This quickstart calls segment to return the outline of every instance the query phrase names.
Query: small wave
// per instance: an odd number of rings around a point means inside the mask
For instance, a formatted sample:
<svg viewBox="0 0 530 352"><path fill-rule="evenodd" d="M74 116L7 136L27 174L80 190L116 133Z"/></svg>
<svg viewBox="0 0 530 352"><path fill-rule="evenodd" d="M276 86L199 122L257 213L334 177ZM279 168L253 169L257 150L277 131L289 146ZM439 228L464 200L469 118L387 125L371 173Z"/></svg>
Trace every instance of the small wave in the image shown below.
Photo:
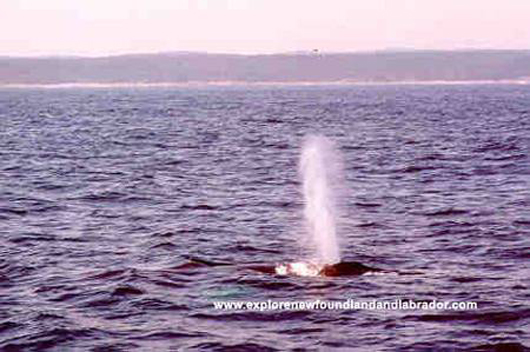
<svg viewBox="0 0 530 352"><path fill-rule="evenodd" d="M530 259L530 246L524 246L520 247L514 246L510 248L506 248L500 247L501 248L493 247L495 248L490 248L486 251L486 255L499 259L507 259L511 260L516 259ZM517 233L512 234L517 236Z"/></svg>
<svg viewBox="0 0 530 352"><path fill-rule="evenodd" d="M400 169L394 170L393 169L394 172L403 173L418 173L424 171L431 170L435 170L438 168L434 166L426 166L412 165Z"/></svg>
<svg viewBox="0 0 530 352"><path fill-rule="evenodd" d="M10 321L6 321L1 323L0 324L0 334L2 334L11 330L21 328L19 327L23 327L23 324L18 323Z"/></svg>
<svg viewBox="0 0 530 352"><path fill-rule="evenodd" d="M530 351L530 348L518 342L502 342L498 343L493 343L477 345L470 349L471 351L478 352L526 352Z"/></svg>
<svg viewBox="0 0 530 352"><path fill-rule="evenodd" d="M198 313L190 315L190 317L203 320L222 321L261 321L265 322L292 321L290 320L297 321L303 319L311 315L312 311L275 311L263 312L233 311L229 313Z"/></svg>
<svg viewBox="0 0 530 352"><path fill-rule="evenodd" d="M158 332L155 332L137 336L134 336L133 339L144 340L164 340L171 339L192 338L204 338L208 336L208 334L200 333L188 333L184 332L166 331L162 331Z"/></svg>
<svg viewBox="0 0 530 352"><path fill-rule="evenodd" d="M191 347L199 351L228 352L270 352L281 351L277 349L263 344L252 343L230 344L218 342L203 342Z"/></svg>
<svg viewBox="0 0 530 352"><path fill-rule="evenodd" d="M506 155L498 155L488 156L484 157L484 160L489 161L507 161L524 159L528 156L522 153L514 153L516 154Z"/></svg>
<svg viewBox="0 0 530 352"><path fill-rule="evenodd" d="M459 283L468 283L481 281L484 279L473 277L454 277L449 279L449 280L452 281Z"/></svg>
<svg viewBox="0 0 530 352"><path fill-rule="evenodd" d="M177 304L170 302L164 301L159 299L147 298L139 299L130 302L135 307L140 308L146 310L151 310L168 312L171 311L179 312L192 310L186 305L182 304Z"/></svg>
<svg viewBox="0 0 530 352"><path fill-rule="evenodd" d="M356 225L356 227L363 228L384 228L385 226L379 223L375 222L367 222L365 223L364 223Z"/></svg>
<svg viewBox="0 0 530 352"><path fill-rule="evenodd" d="M126 286L121 286L114 289L112 293L112 296L122 296L137 295L141 295L145 292L133 286L128 285Z"/></svg>
<svg viewBox="0 0 530 352"><path fill-rule="evenodd" d="M286 143L267 143L262 147L268 148L272 148L280 150L288 150L292 148L293 147Z"/></svg>
<svg viewBox="0 0 530 352"><path fill-rule="evenodd" d="M323 332L326 331L322 328L317 327L307 328L300 327L296 327L294 328L288 328L284 330L279 331L280 333L285 334L294 335L303 334L307 334Z"/></svg>
<svg viewBox="0 0 530 352"><path fill-rule="evenodd" d="M430 212L425 212L420 214L422 215L436 217L448 216L452 216L468 214L470 212L469 211L461 209L449 208L447 209L443 209Z"/></svg>
<svg viewBox="0 0 530 352"><path fill-rule="evenodd" d="M478 223L474 223L465 221L453 221L447 220L449 221L436 221L429 224L427 225L430 227L437 227L454 228L471 227L479 225Z"/></svg>
<svg viewBox="0 0 530 352"><path fill-rule="evenodd" d="M58 239L53 235L41 233L26 233L13 238L10 238L9 241L16 244L27 244L33 242L50 242L55 241Z"/></svg>
<svg viewBox="0 0 530 352"><path fill-rule="evenodd" d="M518 144L518 140L513 137L509 137L504 140L495 140L491 139L476 147L473 151L477 153L496 152L507 152L520 151Z"/></svg>
<svg viewBox="0 0 530 352"><path fill-rule="evenodd" d="M280 119L276 118L270 117L264 120L265 123L272 124L279 124L284 123L284 121Z"/></svg>
<svg viewBox="0 0 530 352"><path fill-rule="evenodd" d="M84 338L93 338L99 330L93 329L78 329L54 328L54 329L26 335L8 340L4 344L0 346L4 351L40 351L50 349L62 344L72 341L75 341Z"/></svg>
<svg viewBox="0 0 530 352"><path fill-rule="evenodd" d="M412 320L434 322L443 322L466 321L474 321L486 324L499 324L510 323L530 318L530 309L519 309L521 310L503 311L496 311L475 313L469 312L438 314L428 314L416 316L407 316L406 318Z"/></svg>
<svg viewBox="0 0 530 352"><path fill-rule="evenodd" d="M253 287L270 291L279 291L284 292L291 291L295 291L301 288L301 286L289 281L265 281L261 278L257 279L248 278L244 279L237 280L238 284L243 284L249 287Z"/></svg>
<svg viewBox="0 0 530 352"><path fill-rule="evenodd" d="M176 232L170 231L164 231L160 232L156 232L151 234L152 237L157 237L168 238L172 237L176 235ZM182 231L180 232L184 232L186 231ZM190 231L193 232L195 231Z"/></svg>
<svg viewBox="0 0 530 352"><path fill-rule="evenodd" d="M26 215L30 212L28 210L14 207L1 207L0 209L0 213L12 214L22 216Z"/></svg>
<svg viewBox="0 0 530 352"><path fill-rule="evenodd" d="M127 271L123 269L119 269L121 270L110 270L95 274L88 277L86 278L91 280L108 279L118 277L122 277Z"/></svg>
<svg viewBox="0 0 530 352"><path fill-rule="evenodd" d="M530 227L530 219L518 219L513 222L514 225L519 226Z"/></svg>
<svg viewBox="0 0 530 352"><path fill-rule="evenodd" d="M181 209L198 210L217 210L218 208L218 207L206 204L198 204L196 205L183 205L182 204Z"/></svg>
<svg viewBox="0 0 530 352"><path fill-rule="evenodd" d="M97 202L115 202L120 201L125 198L127 194L121 192L113 191L102 191L104 192L93 193L89 193L81 196L76 200L81 200Z"/></svg>
<svg viewBox="0 0 530 352"><path fill-rule="evenodd" d="M170 250L174 250L177 246L174 244L170 242L163 242L155 245L150 246L150 249L157 249Z"/></svg>
<svg viewBox="0 0 530 352"><path fill-rule="evenodd" d="M255 253L265 253L276 254L280 254L283 252L280 250L276 250L268 248L265 248L253 246L246 244L240 244L238 243L228 248L231 252L232 250L235 252L242 253L246 252Z"/></svg>
<svg viewBox="0 0 530 352"><path fill-rule="evenodd" d="M370 208L375 207L379 207L383 205L379 203L367 202L354 202L355 206Z"/></svg>

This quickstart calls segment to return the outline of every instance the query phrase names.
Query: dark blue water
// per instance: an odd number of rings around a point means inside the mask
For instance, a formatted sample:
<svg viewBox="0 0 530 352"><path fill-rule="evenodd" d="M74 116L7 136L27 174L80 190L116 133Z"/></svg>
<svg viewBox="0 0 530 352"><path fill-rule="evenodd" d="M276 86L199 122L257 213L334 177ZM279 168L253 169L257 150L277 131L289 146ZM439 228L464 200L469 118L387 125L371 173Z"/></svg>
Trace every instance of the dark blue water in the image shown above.
<svg viewBox="0 0 530 352"><path fill-rule="evenodd" d="M6 351L247 351L298 351L313 350L430 351L435 350L524 351L530 344L530 86L489 86L420 86L208 88L200 89L0 89L0 349ZM416 275L389 275L325 278L280 277L244 269L247 263L273 264L298 259L305 253L296 237L302 232L301 219L302 199L296 165L304 134L323 133L335 141L344 156L345 174L342 238L344 258L384 269L420 272ZM451 311L215 311L213 300L343 300L348 299L477 301L479 310ZM194 259L237 264L232 266L213 267L190 265Z"/></svg>

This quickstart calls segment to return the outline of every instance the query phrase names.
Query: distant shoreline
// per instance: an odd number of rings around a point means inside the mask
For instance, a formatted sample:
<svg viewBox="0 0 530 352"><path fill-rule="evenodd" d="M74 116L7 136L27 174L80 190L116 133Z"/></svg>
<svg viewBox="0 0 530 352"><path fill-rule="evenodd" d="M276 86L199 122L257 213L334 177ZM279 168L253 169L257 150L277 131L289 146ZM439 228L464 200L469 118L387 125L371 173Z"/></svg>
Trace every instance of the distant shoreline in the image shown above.
<svg viewBox="0 0 530 352"><path fill-rule="evenodd" d="M190 53L130 55L96 58L0 58L0 86L19 87L163 87L232 86L342 85L451 84L527 84L530 80L530 51L416 51L412 52L388 52L345 54L307 54L257 55L249 56Z"/></svg>
<svg viewBox="0 0 530 352"><path fill-rule="evenodd" d="M111 83L91 82L52 83L48 84L44 83L13 84L5 83L0 83L0 89L58 89L81 88L99 88L103 89L116 88L190 88L213 87L261 87L278 86L282 87L323 86L381 86L404 85L478 85L530 85L530 79L518 79L514 80L491 80L449 81L438 80L426 81L338 81L298 81L294 82L282 81L262 81L258 82L242 81L205 81L183 82L115 82Z"/></svg>

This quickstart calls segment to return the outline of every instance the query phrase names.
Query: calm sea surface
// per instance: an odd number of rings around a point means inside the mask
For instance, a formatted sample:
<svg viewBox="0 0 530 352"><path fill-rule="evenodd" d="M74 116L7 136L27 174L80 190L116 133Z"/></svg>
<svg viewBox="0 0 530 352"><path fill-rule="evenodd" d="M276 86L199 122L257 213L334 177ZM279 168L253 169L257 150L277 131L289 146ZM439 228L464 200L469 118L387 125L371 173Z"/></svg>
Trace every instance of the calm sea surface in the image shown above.
<svg viewBox="0 0 530 352"><path fill-rule="evenodd" d="M513 85L474 85L466 86L403 86L90 89L0 89L0 351L271 351L524 351L530 346L530 87ZM341 152L345 168L341 232L343 258L384 269L419 273L415 275L377 275L331 278L282 277L248 270L247 264L274 264L302 258L302 200L297 164L304 135L320 132L334 140ZM478 310L390 310L227 311L214 309L213 301L317 300L477 301ZM225 266L192 265L199 260L234 264Z"/></svg>

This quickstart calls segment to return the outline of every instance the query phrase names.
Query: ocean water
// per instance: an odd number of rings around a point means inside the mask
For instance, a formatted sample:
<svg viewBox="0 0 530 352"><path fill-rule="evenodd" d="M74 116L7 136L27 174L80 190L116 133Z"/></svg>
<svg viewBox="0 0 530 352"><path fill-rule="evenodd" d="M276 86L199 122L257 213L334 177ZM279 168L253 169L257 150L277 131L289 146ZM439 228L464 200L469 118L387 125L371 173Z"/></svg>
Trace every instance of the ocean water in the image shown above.
<svg viewBox="0 0 530 352"><path fill-rule="evenodd" d="M517 85L389 86L303 86L281 87L0 89L0 351L524 351L530 344L530 87ZM369 275L333 278L276 276L248 269L248 264L271 265L297 260L307 255L303 223L303 199L297 163L305 134L320 133L334 141L343 156L344 174L339 232L343 258L386 270L416 273L412 275ZM291 301L314 300L392 300L477 302L478 310L351 310L241 311L214 309L213 301ZM203 261L230 265L208 266Z"/></svg>

